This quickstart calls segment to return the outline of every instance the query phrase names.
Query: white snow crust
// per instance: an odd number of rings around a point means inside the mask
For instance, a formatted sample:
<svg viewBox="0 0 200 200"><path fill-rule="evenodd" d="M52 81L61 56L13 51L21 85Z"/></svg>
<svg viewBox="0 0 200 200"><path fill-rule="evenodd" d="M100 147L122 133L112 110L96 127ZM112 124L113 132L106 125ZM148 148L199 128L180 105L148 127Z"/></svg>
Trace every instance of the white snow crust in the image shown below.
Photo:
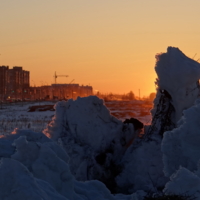
<svg viewBox="0 0 200 200"><path fill-rule="evenodd" d="M143 142L138 146L136 148L133 144L133 146L129 148L122 160L122 163L124 163L124 168L122 172L116 178L118 186L121 190L122 191L127 193L131 193L135 192L139 190L143 190L147 192L151 191L156 193L158 188L163 188L168 180L170 180L168 178L164 176L163 169L164 166L162 161L161 142L161 141L162 140L158 139L153 141Z"/></svg>
<svg viewBox="0 0 200 200"><path fill-rule="evenodd" d="M9 158L3 158L1 159L0 168L0 199L5 200L17 200L21 199L32 200L36 200L36 199L40 200L44 199L45 200L56 200L54 199L62 200L66 200L66 198L58 193L48 182L45 182L40 179L34 178L33 176L24 165L17 161L13 159Z"/></svg>
<svg viewBox="0 0 200 200"><path fill-rule="evenodd" d="M192 107L184 111L184 115L178 123L179 127L171 131L166 132L164 133L164 137L162 143L162 147L164 167L164 171L166 176L170 177L175 171L179 169L179 165L180 166L184 167L192 171L197 170L197 165L200 159L200 131L199 133L200 127L200 102L198 101L195 103L197 104Z"/></svg>
<svg viewBox="0 0 200 200"><path fill-rule="evenodd" d="M199 199L200 197L200 164L199 166L200 160L200 131L199 133L200 127L200 101L199 98L194 106L184 111L184 115L178 123L178 128L171 131L165 132L164 137L162 143L162 147L164 167L164 172L167 177L170 177L170 182L167 183L165 187L164 192L168 194L172 193L175 194L185 194L193 196Z"/></svg>
<svg viewBox="0 0 200 200"><path fill-rule="evenodd" d="M16 200L20 199L33 200L37 199L50 200L84 200L88 199L107 200L117 200L123 198L129 200L141 200L143 196L141 192L130 195L112 195L105 185L97 180L85 182L80 182L75 180L69 169L68 160L68 156L64 150L57 144L43 134L41 133L37 133L26 130L16 130L14 135L4 136L0 141L10 141L4 144L5 147L1 153L0 168L0 200Z"/></svg>
<svg viewBox="0 0 200 200"><path fill-rule="evenodd" d="M91 181L86 181L88 177L84 178L87 173L84 169L88 165L88 161L93 159L95 167L92 170L104 174L108 172L103 170L108 166L112 156L117 160L127 149L126 144L135 137L135 134L133 125L126 125L112 116L104 105L102 100L95 97L89 97L87 98L81 98L76 101L60 102L56 105L56 111L54 119L44 132L45 134L28 130L22 130L16 129L9 135L5 135L0 138L0 145L1 149L0 154L0 174L2 178L0 184L0 199L4 200L27 199L57 199L76 200L95 199L103 200L126 199L141 200L146 192L137 192L131 195L112 195L105 185L99 181L95 180ZM106 160L103 167L98 165L94 157L102 151L106 154ZM111 148L114 152L106 152L107 148ZM110 147L113 139L116 145ZM84 182L77 181L79 178L84 180ZM44 135L52 136L53 140ZM65 129L65 125L70 128ZM68 110L70 105L72 109ZM70 143L67 146L66 141Z"/></svg>
<svg viewBox="0 0 200 200"><path fill-rule="evenodd" d="M170 177L170 181L167 183L165 188L164 191L167 194L174 194L179 195L181 194L190 196L197 199L200 199L200 177L195 173L194 173L187 169L183 167L180 167L178 171L176 172Z"/></svg>
<svg viewBox="0 0 200 200"><path fill-rule="evenodd" d="M175 123L181 118L183 110L191 107L194 103L199 93L199 84L198 80L200 79L200 64L192 59L189 58L182 53L178 48L172 47L168 47L166 53L158 54L156 57L157 60L155 68L156 72L158 76L157 85L158 83L159 90L166 90L171 96L172 100L171 102L175 109Z"/></svg>
<svg viewBox="0 0 200 200"><path fill-rule="evenodd" d="M113 176L114 170L118 170L120 167L118 164L127 148L130 141L136 137L136 133L132 124L124 124L119 120L110 115L109 111L105 106L103 100L95 96L91 96L87 98L79 98L75 101L71 100L67 102L59 102L56 106L56 110L55 117L44 132L49 137L61 144L68 154L70 158L69 165L70 163L70 170L77 180L83 181L97 179L106 182L106 181L111 182L112 178L114 182ZM109 168L113 164L113 169Z"/></svg>

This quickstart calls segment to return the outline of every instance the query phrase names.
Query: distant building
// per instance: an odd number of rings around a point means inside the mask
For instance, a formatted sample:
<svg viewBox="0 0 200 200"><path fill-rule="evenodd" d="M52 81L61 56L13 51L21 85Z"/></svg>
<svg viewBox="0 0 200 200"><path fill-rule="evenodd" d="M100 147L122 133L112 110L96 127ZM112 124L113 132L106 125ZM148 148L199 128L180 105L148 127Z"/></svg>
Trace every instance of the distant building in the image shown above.
<svg viewBox="0 0 200 200"><path fill-rule="evenodd" d="M26 92L26 91L29 87L29 71L26 71L22 69L22 67L15 66L15 67L12 68L14 69L9 69L9 76L10 80L9 84L9 88L12 93L17 94L24 92Z"/></svg>
<svg viewBox="0 0 200 200"><path fill-rule="evenodd" d="M47 100L54 99L60 99L64 100L72 98L72 99L76 99L78 96L83 97L93 95L93 90L92 86L81 86L78 84L54 84L50 85L45 85L38 87L30 87L29 90L27 98L34 99L49 99Z"/></svg>
<svg viewBox="0 0 200 200"><path fill-rule="evenodd" d="M53 98L56 97L60 98L61 99L70 99L68 98L76 99L78 96L83 97L93 95L93 90L92 86L81 86L78 84L52 84L52 94Z"/></svg>
<svg viewBox="0 0 200 200"><path fill-rule="evenodd" d="M8 75L9 71L9 67L7 66L0 66L0 93L1 97L7 93L9 80L9 73Z"/></svg>
<svg viewBox="0 0 200 200"><path fill-rule="evenodd" d="M26 93L30 85L30 72L28 71L23 70L23 68L21 67L15 66L11 69L9 69L9 66L0 66L0 93L1 97L5 98L8 96L10 96L16 98L22 98L24 92L25 93Z"/></svg>
<svg viewBox="0 0 200 200"><path fill-rule="evenodd" d="M33 99L31 100L40 99L71 99L69 98L76 99L78 96L83 97L93 95L93 90L92 86L88 86L88 85L85 86L77 84L59 84L45 85L37 87L30 87L30 72L28 71L23 70L23 68L19 66L15 66L11 69L9 69L9 66L0 66L0 100L3 100L8 98L19 99Z"/></svg>

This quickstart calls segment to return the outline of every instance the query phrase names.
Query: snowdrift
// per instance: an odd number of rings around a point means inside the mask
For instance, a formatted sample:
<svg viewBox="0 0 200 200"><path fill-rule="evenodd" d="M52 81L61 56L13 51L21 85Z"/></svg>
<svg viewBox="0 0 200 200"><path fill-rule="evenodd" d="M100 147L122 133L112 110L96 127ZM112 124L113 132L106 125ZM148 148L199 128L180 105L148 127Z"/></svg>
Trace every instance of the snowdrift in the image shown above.
<svg viewBox="0 0 200 200"><path fill-rule="evenodd" d="M195 195L196 197L200 198L200 144L200 131L199 133L200 127L200 100L198 100L194 106L184 111L184 115L179 122L179 127L171 131L165 132L164 137L162 143L162 147L164 167L164 172L167 177L170 177L171 181L166 185L165 192L169 194L171 193L178 194L182 193L183 194Z"/></svg>
<svg viewBox="0 0 200 200"><path fill-rule="evenodd" d="M141 193L127 196L119 195L113 196L103 183L98 181L80 182L75 180L69 169L68 160L69 158L65 151L57 144L47 137L42 133L37 133L26 130L16 130L14 134L1 138L0 141L6 145L1 145L0 180L0 200L16 200L20 199L33 200L37 199L50 200L71 200L100 199L111 200L123 198L124 199L136 199L141 196Z"/></svg>
<svg viewBox="0 0 200 200"><path fill-rule="evenodd" d="M69 163L71 172L77 180L83 181L90 180L99 180L106 184L108 188L114 191L116 186L115 176L121 172L122 166L120 162L129 144L137 136L137 132L132 124L125 124L121 121L110 115L109 111L105 106L102 99L95 96L91 96L87 98L78 98L76 101L70 100L66 102L60 102L56 104L56 112L54 118L44 131L46 135L61 145L69 155L70 159Z"/></svg>
<svg viewBox="0 0 200 200"><path fill-rule="evenodd" d="M199 91L200 68L200 64L184 55L178 48L168 47L167 51L168 52L156 55L156 63L155 70L158 76L157 83L159 92L165 91L169 94L170 98L170 102L175 110L173 118L174 123L178 122L182 115L183 110L188 108L192 106L197 98Z"/></svg>

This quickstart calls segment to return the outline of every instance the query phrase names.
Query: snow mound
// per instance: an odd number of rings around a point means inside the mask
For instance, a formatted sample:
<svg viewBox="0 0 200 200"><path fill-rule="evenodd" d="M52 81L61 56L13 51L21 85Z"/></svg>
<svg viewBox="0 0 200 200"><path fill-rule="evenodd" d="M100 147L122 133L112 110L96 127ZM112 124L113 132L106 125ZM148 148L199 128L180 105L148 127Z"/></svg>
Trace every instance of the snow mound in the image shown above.
<svg viewBox="0 0 200 200"><path fill-rule="evenodd" d="M157 60L155 68L158 78L157 83L160 91L164 90L168 92L171 97L171 102L175 110L175 124L179 120L182 115L182 111L187 108L191 107L195 101L199 93L199 84L198 80L200 79L200 64L184 55L178 48L172 47L168 47L167 51L166 53L158 54L156 57Z"/></svg>
<svg viewBox="0 0 200 200"><path fill-rule="evenodd" d="M61 200L68 200L57 192L56 192L54 188L46 182L43 181L35 178L33 176L24 165L17 161L9 158L2 158L0 164L0 199L5 200L20 200L18 199L34 200L38 199L39 200L56 200L54 199Z"/></svg>
<svg viewBox="0 0 200 200"><path fill-rule="evenodd" d="M178 48L172 47L168 47L166 53L164 53L156 55L157 62L155 68L157 74L159 79L158 82L161 88L165 89L169 89L167 90L170 94L173 90L175 91L180 88L182 87L186 87L191 84L198 80L200 76L200 64L192 59L189 58L181 52Z"/></svg>
<svg viewBox="0 0 200 200"><path fill-rule="evenodd" d="M166 132L164 133L164 137L162 143L162 147L164 167L164 171L166 176L170 177L175 171L179 169L179 166L183 166L191 171L197 170L197 164L200 159L200 146L199 148L200 140L200 102L199 104L198 100L196 105L184 111L184 115L181 119L178 124L179 127L171 131Z"/></svg>
<svg viewBox="0 0 200 200"><path fill-rule="evenodd" d="M111 115L109 110L105 106L103 100L95 96L91 96L87 98L79 98L75 101L71 100L67 101L58 102L55 107L56 109L55 117L53 120L44 132L45 134L50 136L54 141L61 137L66 133L67 135L71 135L76 138L77 142L89 145L96 151L107 148L109 146L113 139L120 137L121 131L123 127L123 123ZM129 133L125 133L128 134L123 137L128 140L133 136Z"/></svg>
<svg viewBox="0 0 200 200"><path fill-rule="evenodd" d="M21 130L17 129L14 134L0 138L0 144L4 144L4 149L1 153L0 168L0 199L5 200L16 200L20 199L33 200L37 199L50 200L83 200L87 199L91 200L95 199L100 200L116 200L120 199L133 200L142 200L142 193L136 193L132 195L124 196L126 195L117 195L115 196L111 194L104 184L98 181L79 182L75 180L69 169L68 160L69 158L65 151L56 143L41 133L35 133L29 130Z"/></svg>
<svg viewBox="0 0 200 200"><path fill-rule="evenodd" d="M75 178L82 181L95 179L100 180L106 184L108 188L115 188L116 184L114 178L121 170L119 163L130 143L136 136L137 132L132 124L125 124L111 115L109 111L105 106L103 100L95 96L89 96L91 97L78 98L76 101L70 100L66 102L58 102L55 107L56 109L55 116L44 132L47 136L60 144L66 151L70 158L69 165L70 165L70 169Z"/></svg>
<svg viewBox="0 0 200 200"><path fill-rule="evenodd" d="M66 197L70 199L73 197L73 177L70 172L69 169L68 164L63 160L59 158L56 154L49 146L49 145L27 141L25 136L20 136L19 138L15 140L13 144L16 148L16 153L11 156L11 158L17 160L27 167L32 174L37 178L41 179L47 182L52 186L61 194Z"/></svg>
<svg viewBox="0 0 200 200"><path fill-rule="evenodd" d="M198 176L194 173L183 167L180 167L180 169L170 177L170 182L167 183L165 188L164 191L167 194L174 194L178 195L182 194L186 195L191 196L196 199L200 199L200 177Z"/></svg>
<svg viewBox="0 0 200 200"><path fill-rule="evenodd" d="M116 177L116 181L120 192L130 194L139 190L142 190L147 192L156 192L163 189L165 185L169 179L164 176L163 169L164 166L162 160L161 144L161 140L158 139L153 141L145 141L141 142L140 146L135 147L133 144L127 151L121 162L124 163L124 168L122 172Z"/></svg>

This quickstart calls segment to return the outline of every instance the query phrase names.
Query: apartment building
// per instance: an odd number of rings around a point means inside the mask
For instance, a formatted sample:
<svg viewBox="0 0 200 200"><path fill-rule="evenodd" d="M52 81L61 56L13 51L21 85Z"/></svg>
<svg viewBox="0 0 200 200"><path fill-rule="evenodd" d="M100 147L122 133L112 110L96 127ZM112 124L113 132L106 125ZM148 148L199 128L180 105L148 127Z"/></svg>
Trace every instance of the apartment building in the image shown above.
<svg viewBox="0 0 200 200"><path fill-rule="evenodd" d="M8 95L9 96L12 96L16 98L21 98L21 97L28 89L30 85L30 72L28 71L23 70L23 68L18 66L15 66L11 69L9 69L9 66L0 66L0 94L1 98L3 95L6 99Z"/></svg>
<svg viewBox="0 0 200 200"><path fill-rule="evenodd" d="M6 94L8 90L9 77L8 72L9 74L9 67L7 66L0 66L0 94L1 96Z"/></svg>

